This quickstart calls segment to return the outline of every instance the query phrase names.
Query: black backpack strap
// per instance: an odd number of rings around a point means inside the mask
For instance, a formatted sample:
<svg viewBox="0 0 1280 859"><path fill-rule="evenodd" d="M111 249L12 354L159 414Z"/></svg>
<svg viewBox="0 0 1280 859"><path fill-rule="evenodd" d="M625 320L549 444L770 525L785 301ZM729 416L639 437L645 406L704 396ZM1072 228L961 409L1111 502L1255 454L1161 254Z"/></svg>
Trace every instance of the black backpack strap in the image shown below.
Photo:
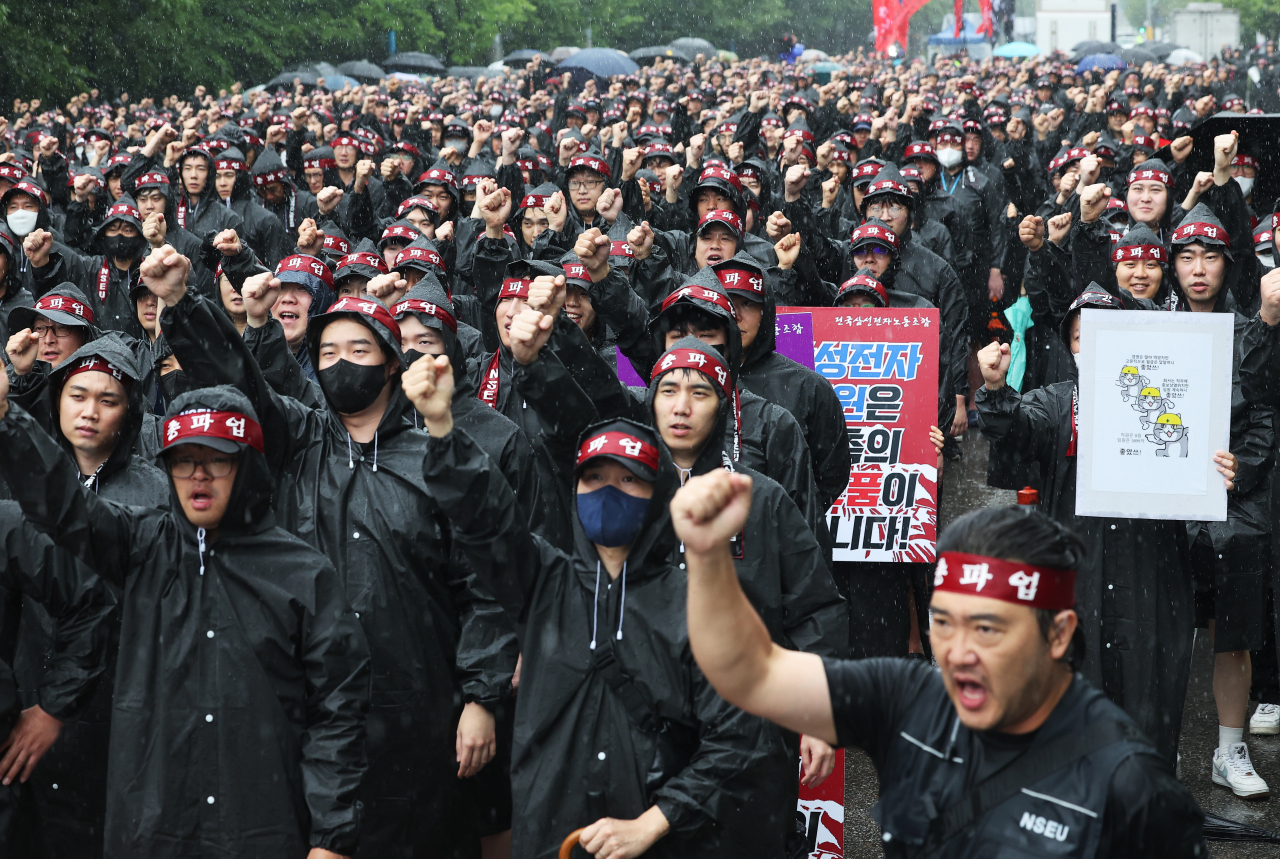
<svg viewBox="0 0 1280 859"><path fill-rule="evenodd" d="M642 731L653 733L661 729L661 721L651 696L626 673L617 659L610 639L606 635L603 640L598 642L594 655L595 667L602 678L619 697L630 716Z"/></svg>
<svg viewBox="0 0 1280 859"><path fill-rule="evenodd" d="M977 822L989 811L1019 793L1024 788L1092 753L1115 743L1128 740L1146 741L1140 731L1132 725L1114 720L1106 720L1026 752L1011 764L979 783L957 802L945 809L934 821L921 856L927 857L936 855L953 839Z"/></svg>

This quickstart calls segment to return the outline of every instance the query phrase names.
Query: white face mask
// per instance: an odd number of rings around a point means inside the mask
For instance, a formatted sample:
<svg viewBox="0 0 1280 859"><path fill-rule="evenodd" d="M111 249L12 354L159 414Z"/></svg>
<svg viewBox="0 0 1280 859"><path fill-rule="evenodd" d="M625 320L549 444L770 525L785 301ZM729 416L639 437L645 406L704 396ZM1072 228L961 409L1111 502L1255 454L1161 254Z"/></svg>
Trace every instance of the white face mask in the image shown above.
<svg viewBox="0 0 1280 859"><path fill-rule="evenodd" d="M24 238L35 229L38 216L38 212L23 210L17 210L8 215L6 219L10 229L17 237Z"/></svg>
<svg viewBox="0 0 1280 859"><path fill-rule="evenodd" d="M1258 254L1256 255L1259 261L1265 266L1269 268L1274 268L1275 266L1274 253L1267 253L1265 254Z"/></svg>
<svg viewBox="0 0 1280 859"><path fill-rule="evenodd" d="M946 148L937 151L937 156L941 164L945 169L949 169L959 164L963 157L962 150Z"/></svg>
<svg viewBox="0 0 1280 859"><path fill-rule="evenodd" d="M1238 183L1244 196L1247 197L1251 193L1255 180L1254 178L1240 176L1238 177L1233 177L1234 181Z"/></svg>

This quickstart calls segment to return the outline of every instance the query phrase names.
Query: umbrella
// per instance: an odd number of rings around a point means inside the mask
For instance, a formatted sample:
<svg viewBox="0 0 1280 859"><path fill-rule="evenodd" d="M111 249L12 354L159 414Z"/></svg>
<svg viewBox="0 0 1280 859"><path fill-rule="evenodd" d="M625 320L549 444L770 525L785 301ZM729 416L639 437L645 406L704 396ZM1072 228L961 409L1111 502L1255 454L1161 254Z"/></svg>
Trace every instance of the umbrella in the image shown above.
<svg viewBox="0 0 1280 859"><path fill-rule="evenodd" d="M1007 43L997 48L993 52L993 56L1009 58L1032 57L1041 54L1040 49L1035 44L1021 41Z"/></svg>
<svg viewBox="0 0 1280 859"><path fill-rule="evenodd" d="M1158 58L1162 60L1171 53L1179 48L1179 46L1168 42L1148 41L1136 46L1151 53Z"/></svg>
<svg viewBox="0 0 1280 859"><path fill-rule="evenodd" d="M1099 69L1105 71L1117 69L1123 70L1126 66L1125 62L1118 55L1102 53L1104 54L1091 54L1086 56L1078 63L1076 72L1081 73L1093 69Z"/></svg>
<svg viewBox="0 0 1280 859"><path fill-rule="evenodd" d="M1259 159L1259 169L1252 193L1256 205L1267 207L1280 195L1280 114L1239 114L1232 112L1220 112L1201 123L1190 134L1194 142L1194 148L1186 163L1189 175L1212 171L1214 167L1213 143L1216 136L1238 131L1241 143L1240 150ZM1168 163L1173 163L1166 147L1156 151L1155 155Z"/></svg>
<svg viewBox="0 0 1280 859"><path fill-rule="evenodd" d="M682 62L692 62L692 57L678 49L667 46L653 46L637 49L627 55L633 60L639 62L643 60L652 58L671 59Z"/></svg>
<svg viewBox="0 0 1280 859"><path fill-rule="evenodd" d="M331 92L341 91L347 85L354 90L362 85L360 81L352 77L337 73L323 76L324 82L323 88Z"/></svg>
<svg viewBox="0 0 1280 859"><path fill-rule="evenodd" d="M297 70L299 71L285 71L278 75L265 85L269 89L283 86L292 90L296 78L303 86L316 86L320 76L311 71Z"/></svg>
<svg viewBox="0 0 1280 859"><path fill-rule="evenodd" d="M417 52L405 52L403 53L396 53L383 62L382 67L387 70L406 71L415 73L444 74L446 70L445 65L437 58L429 54Z"/></svg>
<svg viewBox="0 0 1280 859"><path fill-rule="evenodd" d="M342 63L337 68L338 72L347 76L372 82L384 79L387 74L379 67L366 59Z"/></svg>
<svg viewBox="0 0 1280 859"><path fill-rule="evenodd" d="M833 72L842 70L844 68L838 63L827 61L815 63L808 67L808 71L812 73L820 84L825 84L830 82L830 77Z"/></svg>
<svg viewBox="0 0 1280 859"><path fill-rule="evenodd" d="M450 66L446 71L448 76L458 78L466 77L473 80L479 77L483 76L487 77L491 75L491 71L486 66Z"/></svg>
<svg viewBox="0 0 1280 859"><path fill-rule="evenodd" d="M567 58L572 56L582 49L576 46L558 46L551 53L549 60L554 63L558 63Z"/></svg>
<svg viewBox="0 0 1280 859"><path fill-rule="evenodd" d="M319 62L311 65L309 68L314 69L319 76L326 77L340 74L339 70L331 64L326 62Z"/></svg>
<svg viewBox="0 0 1280 859"><path fill-rule="evenodd" d="M566 70L582 69L593 75L606 78L617 75L635 74L639 69L638 65L626 55L616 50L605 48L588 48L580 51L559 64L559 68Z"/></svg>
<svg viewBox="0 0 1280 859"><path fill-rule="evenodd" d="M674 40L670 43L671 47L679 49L691 57L696 57L697 53L702 53L708 58L716 57L717 51L714 45L705 39L694 37L683 37Z"/></svg>
<svg viewBox="0 0 1280 859"><path fill-rule="evenodd" d="M723 62L735 63L739 61L739 56L734 52L722 49L717 51L716 55L719 60Z"/></svg>
<svg viewBox="0 0 1280 859"><path fill-rule="evenodd" d="M811 62L824 61L829 59L829 55L819 49L808 48L802 52L799 58L801 62Z"/></svg>
<svg viewBox="0 0 1280 859"><path fill-rule="evenodd" d="M1238 822L1205 812L1204 817L1203 833L1206 839L1217 841L1256 842L1280 844L1280 836L1270 831Z"/></svg>
<svg viewBox="0 0 1280 859"><path fill-rule="evenodd" d="M1204 62L1203 56L1191 50L1184 48L1178 48L1167 55L1164 61L1167 65L1175 67L1191 64L1195 64Z"/></svg>
<svg viewBox="0 0 1280 859"><path fill-rule="evenodd" d="M1087 40L1077 44L1071 49L1074 56L1083 57L1091 54L1102 53L1118 54L1121 49L1119 44L1112 42L1107 42L1092 40Z"/></svg>
<svg viewBox="0 0 1280 859"><path fill-rule="evenodd" d="M422 83L422 79L417 75L411 73L401 72L391 72L388 76L388 78L396 79L412 83Z"/></svg>
<svg viewBox="0 0 1280 859"><path fill-rule="evenodd" d="M1118 55L1131 66L1140 67L1145 63L1157 64L1159 61L1155 55L1145 49L1136 47L1122 49Z"/></svg>
<svg viewBox="0 0 1280 859"><path fill-rule="evenodd" d="M532 49L520 49L511 52L502 58L502 63L523 62L527 62L540 55L546 57L545 52Z"/></svg>

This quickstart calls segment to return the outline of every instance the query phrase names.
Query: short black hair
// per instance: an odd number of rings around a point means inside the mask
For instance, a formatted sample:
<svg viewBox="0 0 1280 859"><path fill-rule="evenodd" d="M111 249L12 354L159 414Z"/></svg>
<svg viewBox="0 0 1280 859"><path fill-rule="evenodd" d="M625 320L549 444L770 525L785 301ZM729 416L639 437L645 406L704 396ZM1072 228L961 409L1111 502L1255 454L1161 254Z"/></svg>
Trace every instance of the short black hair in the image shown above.
<svg viewBox="0 0 1280 859"><path fill-rule="evenodd" d="M669 331L677 331L683 336L696 336L693 331L706 331L722 328L728 334L728 326L726 320L704 309L683 302L676 304L660 315L657 334L663 339Z"/></svg>
<svg viewBox="0 0 1280 859"><path fill-rule="evenodd" d="M943 532L937 543L937 553L958 552L1022 562L1035 566L1077 571L1086 559L1085 544L1076 533L1039 511L1022 506L976 509L952 522ZM1079 624L1064 658L1074 670L1079 670L1085 659L1085 638ZM1037 608L1035 614L1041 634L1048 642L1056 612Z"/></svg>

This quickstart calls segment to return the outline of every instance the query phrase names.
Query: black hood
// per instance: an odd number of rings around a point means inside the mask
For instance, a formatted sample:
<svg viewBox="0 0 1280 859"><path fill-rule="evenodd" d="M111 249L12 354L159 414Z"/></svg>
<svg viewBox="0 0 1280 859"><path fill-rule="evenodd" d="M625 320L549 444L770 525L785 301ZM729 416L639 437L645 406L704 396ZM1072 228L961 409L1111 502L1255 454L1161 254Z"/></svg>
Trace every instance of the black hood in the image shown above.
<svg viewBox="0 0 1280 859"><path fill-rule="evenodd" d="M250 199L251 184L249 170L237 170L230 200L234 202L245 201ZM237 161L247 165L248 163L244 153L237 147L231 146L219 153L215 158L214 163L215 167L219 162L230 161ZM216 168L210 175L209 181L213 182L215 178ZM217 197L216 188L214 197Z"/></svg>
<svg viewBox="0 0 1280 859"><path fill-rule="evenodd" d="M587 428L579 438L579 448L593 436L603 431L621 430L657 448L659 455L659 465L653 493L640 529L631 546L627 560L629 577L647 578L665 571L677 546L677 542L670 516L670 503L680 484L678 472L665 445L654 429L623 419L594 424ZM575 490L572 507L573 533L577 556L588 560L599 559L595 547L586 537L579 518Z"/></svg>
<svg viewBox="0 0 1280 859"><path fill-rule="evenodd" d="M459 389L464 385L467 378L467 360L461 341L456 332L457 312L442 284L433 273L427 272L391 310L397 321L411 314L425 326L437 330L445 344L445 353L450 359L455 382L455 396L459 395ZM425 302L448 314L453 320L453 326L419 306L414 306L409 302Z"/></svg>
<svg viewBox="0 0 1280 859"><path fill-rule="evenodd" d="M712 386L716 391L719 402L716 421L692 468L692 475L704 474L725 465L729 460L725 450L730 421L733 417L733 403L717 383L715 378L711 377ZM674 343L671 349L665 351L655 364L655 369L661 367L665 358L673 353L701 352L711 360L723 362L724 358L714 348L693 337L684 337ZM665 374L660 372L649 381L645 398L646 416L656 424L654 405L658 386Z"/></svg>
<svg viewBox="0 0 1280 859"><path fill-rule="evenodd" d="M715 264L710 267L716 274L727 294L732 295L735 291L740 292L750 300L755 300L763 306L763 316L756 337L749 347L745 347L742 362L742 370L746 369L774 352L776 345L776 326L777 304L768 283L764 268L756 258L744 250L740 250L730 259ZM740 289L724 281L726 277L731 277L734 270L748 272L751 276L759 278L759 290L744 283Z"/></svg>
<svg viewBox="0 0 1280 859"><path fill-rule="evenodd" d="M1223 253L1225 264L1222 284L1215 301L1214 312L1224 312L1229 306L1232 279L1236 265L1231 246L1231 236L1210 208L1202 202L1198 202L1185 216L1170 238L1171 255L1175 257L1181 247L1192 244L1200 244ZM1190 306L1178 283L1178 309L1189 310ZM1177 280L1175 272L1172 279Z"/></svg>
<svg viewBox="0 0 1280 859"><path fill-rule="evenodd" d="M86 362L98 358L106 361L118 372L117 378L125 382L128 393L128 411L113 451L99 473L100 480L127 467L129 462L146 413L151 410L153 389L143 383L148 374L144 368L140 368L132 351L118 332L108 332L93 341L86 343L49 375L47 390L51 414L57 423L59 419L61 392L68 375ZM58 431L55 435L74 462L74 451L62 432Z"/></svg>
<svg viewBox="0 0 1280 859"><path fill-rule="evenodd" d="M1172 281L1171 268L1168 261L1169 250L1167 245L1148 227L1144 224L1135 224L1128 230L1112 248L1113 268L1118 267L1120 260L1116 259L1116 254L1127 248L1145 246L1154 246L1161 247L1164 251L1165 259L1159 262L1162 272L1161 285L1156 294L1155 303L1160 306L1164 306L1172 290Z"/></svg>
<svg viewBox="0 0 1280 859"><path fill-rule="evenodd" d="M1127 178L1126 187L1134 181L1140 181L1145 173L1163 173L1171 177L1166 185L1168 189L1166 207L1163 215L1160 220L1160 228L1161 234L1167 237L1173 214L1174 207L1180 204L1175 199L1175 189L1172 177L1173 171L1165 162L1158 158L1150 158L1142 163L1134 166Z"/></svg>
<svg viewBox="0 0 1280 859"><path fill-rule="evenodd" d="M656 353L665 352L664 317L668 318L679 306L691 306L709 314L725 323L727 331L727 342L723 354L728 360L735 384L742 358L741 336L730 300L714 270L709 267L703 267L691 278L687 278L681 288L676 290L664 300L662 310L654 317L649 326ZM714 300L708 293L720 296L727 308Z"/></svg>
<svg viewBox="0 0 1280 859"><path fill-rule="evenodd" d="M226 511L218 529L220 533L256 533L274 525L271 511L272 495L275 487L265 455L245 443L241 449L239 466ZM168 406L162 426L166 426L170 420L188 411L205 409L234 412L260 423L250 401L239 391L229 386L216 386L188 392L179 396ZM190 528L190 524L182 514L180 505L170 477L171 507L180 521ZM157 456L157 465L166 472L163 449Z"/></svg>
<svg viewBox="0 0 1280 859"><path fill-rule="evenodd" d="M80 326L86 329L86 343L101 336L101 330L94 324L85 320L68 309L60 310L50 306L52 299L61 298L68 300L71 305L78 305L92 314L92 306L82 291L72 282L65 282L53 287L36 302L45 305L45 309L37 310L33 307L17 307L12 310L9 317L9 331L15 332L32 327L37 314L43 316L57 323Z"/></svg>
<svg viewBox="0 0 1280 859"><path fill-rule="evenodd" d="M1091 282L1079 296L1073 301L1059 326L1059 332L1067 351L1071 352L1071 335L1072 321L1080 309L1087 307L1098 309L1152 309L1151 303L1135 299L1126 300L1110 293L1095 282Z"/></svg>

